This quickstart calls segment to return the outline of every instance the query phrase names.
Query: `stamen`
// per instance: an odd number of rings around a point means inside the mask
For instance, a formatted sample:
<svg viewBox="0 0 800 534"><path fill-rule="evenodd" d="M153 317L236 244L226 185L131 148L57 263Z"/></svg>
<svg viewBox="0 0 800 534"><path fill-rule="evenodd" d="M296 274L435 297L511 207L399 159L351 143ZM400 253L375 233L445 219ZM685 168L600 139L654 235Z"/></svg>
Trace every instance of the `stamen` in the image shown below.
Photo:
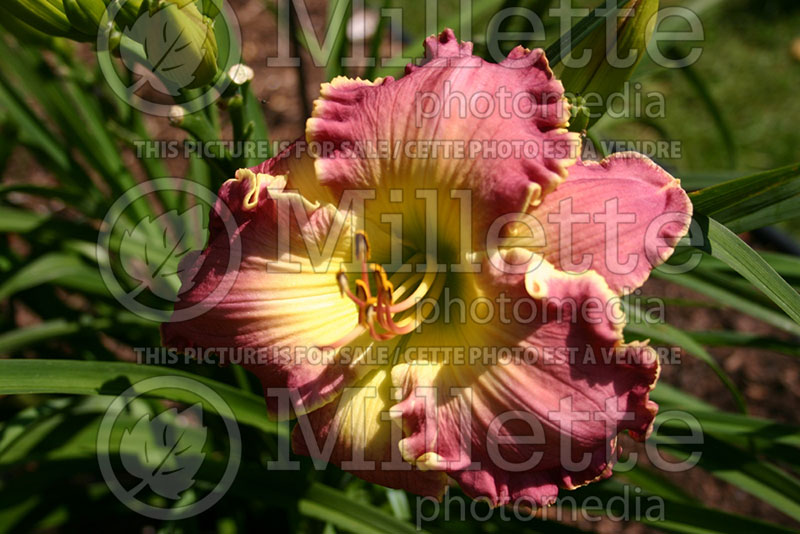
<svg viewBox="0 0 800 534"><path fill-rule="evenodd" d="M374 321L376 314L375 308L372 304L366 308L365 316L367 325L370 331L370 335L375 339L379 341L385 341L396 336L392 333L379 333L375 327Z"/></svg>
<svg viewBox="0 0 800 534"><path fill-rule="evenodd" d="M346 274L341 270L337 276L337 280L342 297L346 296L349 298L360 307L363 307L367 305L366 299L363 300L356 295L349 289L348 282ZM361 281L358 279L357 283Z"/></svg>
<svg viewBox="0 0 800 534"><path fill-rule="evenodd" d="M357 231L355 237L355 248L356 258L364 263L369 258L370 248L369 241L366 235L363 231Z"/></svg>
<svg viewBox="0 0 800 534"><path fill-rule="evenodd" d="M357 231L355 238L355 252L356 258L360 261L361 265L362 280L367 289L367 295L369 295L369 285L367 271L367 262L369 258L370 248L369 242L366 234L362 231Z"/></svg>
<svg viewBox="0 0 800 534"><path fill-rule="evenodd" d="M337 275L337 283L339 284L340 294L342 297L349 292L348 282L347 277L344 271L341 269Z"/></svg>
<svg viewBox="0 0 800 534"><path fill-rule="evenodd" d="M358 324L355 329L335 343L324 348L336 349L353 341L367 331L376 341L383 341L412 332L425 320L420 311L397 322L393 319L393 315L407 310L419 303L427 294L432 294L438 299L445 282L446 276L437 276L436 263L427 258L426 265L431 266L425 273L414 273L410 275L403 273L395 273L391 280L382 266L378 264L368 265L370 246L366 234L360 230L355 237L355 255L361 266L360 277L355 280L352 292L346 273L341 269L337 275L337 281L342 297L346 296L358 307ZM395 298L405 294L416 284L414 291L400 302L394 303ZM417 254L412 259L412 263L422 258L423 254ZM400 284L396 291L394 286Z"/></svg>
<svg viewBox="0 0 800 534"><path fill-rule="evenodd" d="M385 328L397 335L404 335L413 332L427 317L423 317L420 309L415 319L411 316L402 321L402 324L395 323L390 314L388 309L385 316L388 318ZM445 277L443 276L437 278L432 288L431 292L433 300L437 300L441 294L445 281Z"/></svg>
<svg viewBox="0 0 800 534"><path fill-rule="evenodd" d="M435 268L430 268L426 271L422 280L413 293L407 298L401 302L391 306L390 311L393 313L398 313L408 309L414 305L425 296L432 285L436 276L437 272ZM435 262L431 262L428 257L426 265L435 265Z"/></svg>

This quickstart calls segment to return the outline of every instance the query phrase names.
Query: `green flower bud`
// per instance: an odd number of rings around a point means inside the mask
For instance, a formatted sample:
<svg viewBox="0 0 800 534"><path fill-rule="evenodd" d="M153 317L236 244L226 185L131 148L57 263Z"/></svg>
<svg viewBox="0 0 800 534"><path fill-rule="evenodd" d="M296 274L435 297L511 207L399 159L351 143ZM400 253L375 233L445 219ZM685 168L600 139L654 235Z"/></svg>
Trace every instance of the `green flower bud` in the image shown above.
<svg viewBox="0 0 800 534"><path fill-rule="evenodd" d="M561 79L567 94L585 97L581 104L587 109L590 116L587 127L591 126L605 113L609 96L622 89L645 54L647 45L655 27L659 0L631 0L620 9L617 17L611 20L616 24L616 32L609 32L608 25L604 24L574 46L572 56L580 59L587 49L592 54L587 65L580 67L571 67L563 62L555 68L556 75ZM635 58L629 54L635 54Z"/></svg>
<svg viewBox="0 0 800 534"><path fill-rule="evenodd" d="M14 16L33 28L48 35L73 37L74 33L65 12L62 0L3 0L0 4L0 11L4 11Z"/></svg>
<svg viewBox="0 0 800 534"><path fill-rule="evenodd" d="M67 17L73 28L92 39L96 39L101 20L106 7L102 0L62 0Z"/></svg>
<svg viewBox="0 0 800 534"><path fill-rule="evenodd" d="M135 22L130 28L125 30L125 35L143 46L147 60L152 71L174 89L180 90L198 88L213 82L218 74L217 61L218 50L212 21L203 15L192 0L162 0L157 3L152 1L149 11L139 15Z"/></svg>
<svg viewBox="0 0 800 534"><path fill-rule="evenodd" d="M202 14L207 17L214 19L219 15L220 11L219 7L222 3L221 0L195 0L198 7Z"/></svg>
<svg viewBox="0 0 800 534"><path fill-rule="evenodd" d="M0 26L16 38L19 42L32 45L43 48L50 49L57 48L56 37L46 34L32 27L18 18L11 15L6 16L0 16Z"/></svg>
<svg viewBox="0 0 800 534"><path fill-rule="evenodd" d="M587 129L590 121L590 116L591 110L585 103L584 98L580 96L571 97L571 117L569 126L569 130L573 132L582 132Z"/></svg>
<svg viewBox="0 0 800 534"><path fill-rule="evenodd" d="M136 21L139 15L142 7L142 0L127 0L121 6L118 12L115 12L114 17L114 21L120 28L132 26ZM105 5L107 6L114 0L104 0Z"/></svg>

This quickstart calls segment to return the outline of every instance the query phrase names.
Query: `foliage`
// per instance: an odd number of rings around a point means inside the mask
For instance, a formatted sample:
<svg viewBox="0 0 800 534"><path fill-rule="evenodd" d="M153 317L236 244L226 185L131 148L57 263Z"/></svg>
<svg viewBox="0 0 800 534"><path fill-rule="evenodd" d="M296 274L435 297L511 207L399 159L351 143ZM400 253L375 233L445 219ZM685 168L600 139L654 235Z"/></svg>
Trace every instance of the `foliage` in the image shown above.
<svg viewBox="0 0 800 534"><path fill-rule="evenodd" d="M280 532L413 532L426 509L412 506L414 496L368 484L333 467L319 471L304 457L295 473L267 469L286 444L288 428L267 419L258 383L236 366L197 365L179 358L170 366L149 366L120 362L117 347L154 347L160 344L158 324L122 308L102 278L107 259L96 255L98 228L114 201L140 181L166 177L166 168L158 158L128 158L137 143L152 141L144 115L115 96L104 81L99 68L66 39L31 39L19 32L4 31L0 38L0 165L5 177L38 168L56 180L31 182L23 174L0 185L0 231L8 235L0 243L0 299L4 300L0 342L0 414L0 531L80 530L127 517L120 530L138 532L155 521L128 511L115 497L97 472L96 437L110 400L143 379L159 376L191 377L214 389L231 408L241 428L241 468L223 501L196 518L154 523L162 532L245 532L268 525ZM707 347L752 347L797 356L800 331L800 259L790 254L756 251L737 234L784 222L800 214L800 164L783 160L792 165L754 174L723 168L725 178L692 194L696 215L691 236L657 277L687 287L708 299L703 305L718 306L754 317L787 334L786 340L732 331L686 331L647 320L633 297L625 302L632 320L625 335L680 348L710 366L731 394L738 412L723 411L689 393L661 383L652 395L661 407L660 430L652 440L677 458L692 452L679 438L695 425L706 434L698 468L764 502L781 518L771 523L698 505L691 488L681 488L654 468L641 465L575 492L579 507L591 496L620 507L632 500L623 481L639 489L641 495L660 495L666 504L664 520L641 522L664 532L791 532L785 525L800 522L800 427L749 415L744 396ZM132 205L141 223L129 234L113 237L127 256L139 254L143 273L127 273L125 292L145 286L157 294L161 284L175 284L179 266L165 249L154 220L193 216L182 192L158 191L158 203L138 202ZM233 85L222 97L223 106L183 111L172 123L198 142L224 138L221 125L232 124L234 140L268 141L268 128L248 81ZM132 431L115 439L121 453L154 438L138 423L156 421L166 429L180 417L193 417L193 395L165 388L137 399L123 415ZM198 481L212 487L224 469L225 417L205 405L202 435L189 436L185 463ZM429 532L553 531L578 532L582 530L539 518L503 522L494 514L485 522L448 523L440 516L421 525ZM215 191L238 167L258 163L221 150L208 159L193 158L186 176ZM714 91L704 90L703 71L688 75L689 85L676 91L695 92L721 135L705 137L718 153L735 153L727 121L720 119ZM337 38L328 77L339 74L346 51L344 31ZM697 267L686 273L674 268L699 250L703 256ZM517 2L476 2L476 13L486 13ZM573 28L575 35L588 35L598 21L586 19ZM636 76L659 80L664 74L645 64ZM157 472L143 470L140 478L164 485ZM173 435L160 442L161 452L181 441ZM549 48L557 60L566 52L557 41ZM668 418L675 409L691 414L691 420ZM425 29L408 38L415 52ZM608 131L610 122L604 119L590 134ZM521 2L542 11L549 2ZM180 106L192 95L183 91L174 101ZM67 20L57 19L62 34L69 35ZM375 40L384 38L387 27L380 25ZM393 70L375 66L366 75ZM479 504L476 515L489 515ZM154 492L150 501L164 504Z"/></svg>

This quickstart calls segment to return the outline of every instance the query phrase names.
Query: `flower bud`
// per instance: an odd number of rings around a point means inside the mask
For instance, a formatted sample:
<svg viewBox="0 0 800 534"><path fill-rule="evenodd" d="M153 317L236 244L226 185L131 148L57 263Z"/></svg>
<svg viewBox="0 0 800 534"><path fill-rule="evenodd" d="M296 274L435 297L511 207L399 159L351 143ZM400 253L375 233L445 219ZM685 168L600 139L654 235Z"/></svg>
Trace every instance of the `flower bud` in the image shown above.
<svg viewBox="0 0 800 534"><path fill-rule="evenodd" d="M16 38L19 42L47 49L51 49L58 48L60 45L54 36L46 34L32 27L18 18L12 15L2 16L5 14L0 11L0 27Z"/></svg>
<svg viewBox="0 0 800 534"><path fill-rule="evenodd" d="M217 62L217 45L212 22L209 18L204 17L192 0L162 0L157 3L153 2L149 11L140 15L131 27L125 31L127 36L143 45L150 68L167 84L181 90L201 87L214 81L218 73Z"/></svg>
<svg viewBox="0 0 800 534"><path fill-rule="evenodd" d="M62 0L67 17L73 28L79 32L94 40L97 36L101 20L106 8L103 0Z"/></svg>
<svg viewBox="0 0 800 534"><path fill-rule="evenodd" d="M615 25L604 24L574 46L572 56L579 59L588 50L591 54L589 61L585 66L569 66L569 57L555 68L556 75L560 78L568 95L580 96L584 97L583 104L588 110L590 117L587 127L591 126L605 113L609 96L622 89L645 54L647 45L655 27L659 2L655 0L630 0L608 22Z"/></svg>
<svg viewBox="0 0 800 534"><path fill-rule="evenodd" d="M119 8L119 10L114 12L113 17L114 21L120 28L133 26L141 12L142 0L126 0ZM103 0L107 7L113 0Z"/></svg>
<svg viewBox="0 0 800 534"><path fill-rule="evenodd" d="M0 4L0 11L4 11L14 16L33 28L49 35L73 37L74 32L65 12L62 0L3 0Z"/></svg>
<svg viewBox="0 0 800 534"><path fill-rule="evenodd" d="M581 96L576 96L570 99L571 107L571 117L569 126L569 130L573 132L582 132L587 129L590 121L590 116L591 110L586 104L584 98Z"/></svg>

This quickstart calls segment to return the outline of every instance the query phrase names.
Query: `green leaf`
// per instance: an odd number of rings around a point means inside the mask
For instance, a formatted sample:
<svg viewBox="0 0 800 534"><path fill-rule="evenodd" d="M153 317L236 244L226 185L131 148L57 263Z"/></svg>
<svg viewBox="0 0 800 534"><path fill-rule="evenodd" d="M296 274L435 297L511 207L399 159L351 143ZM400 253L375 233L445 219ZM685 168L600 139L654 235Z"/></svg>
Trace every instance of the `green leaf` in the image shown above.
<svg viewBox="0 0 800 534"><path fill-rule="evenodd" d="M690 196L696 212L715 219L738 233L798 216L800 211L786 213L787 207L796 207L800 201L800 163L728 181L694 192Z"/></svg>
<svg viewBox="0 0 800 534"><path fill-rule="evenodd" d="M754 303L750 300L702 279L690 273L676 274L666 273L656 268L653 272L654 277L676 283L706 296L717 301L725 306L739 311L792 334L800 337L800 326L784 314Z"/></svg>
<svg viewBox="0 0 800 534"><path fill-rule="evenodd" d="M315 483L309 489L305 497L297 503L301 514L327 522L351 532L357 533L414 534L426 531L416 529L412 524L399 520L379 509L354 500L339 490Z"/></svg>
<svg viewBox="0 0 800 534"><path fill-rule="evenodd" d="M330 28L338 23L338 29L333 42L331 52L325 64L326 74L326 79L330 80L337 76L345 75L346 71L343 64L343 59L346 53L346 43L347 45L346 30L348 21L352 15L352 9L350 9L350 2L345 0L333 0L328 2L327 23L325 27Z"/></svg>
<svg viewBox="0 0 800 534"><path fill-rule="evenodd" d="M668 324L658 324L641 321L631 321L625 326L626 335L630 332L636 339L649 339L655 343L666 346L679 346L691 355L699 359L708 365L720 379L733 396L736 403L741 412L746 413L747 409L745 398L727 374L713 357L706 349L684 332ZM641 314L633 314L637 317Z"/></svg>
<svg viewBox="0 0 800 534"><path fill-rule="evenodd" d="M719 439L706 435L702 444L685 445L672 443L669 438L660 437L655 441L668 444L668 446L659 445L659 449L672 452L676 457L684 457L688 454L701 453L698 465L718 478L736 486L795 519L800 520L800 481L786 473L770 462L760 460L742 449L731 445Z"/></svg>
<svg viewBox="0 0 800 534"><path fill-rule="evenodd" d="M234 412L238 423L252 426L268 433L284 433L286 425L277 425L268 418L263 398L201 376L158 366L111 362L93 362L70 360L0 360L0 394L62 394L85 395L117 395L143 379L160 376L172 376L189 378L207 385L224 398ZM177 389L158 390L158 397L180 402L197 402L196 398L189 392ZM204 408L214 411L214 406L204 404Z"/></svg>
<svg viewBox="0 0 800 534"><path fill-rule="evenodd" d="M743 438L767 441L793 447L800 447L800 427L776 422L771 420L740 414L724 412L685 392L661 381L651 393L651 398L659 404L660 409L656 419L661 428L674 428L684 432L687 427L717 436L726 440ZM672 418L668 412L673 410L689 413L693 418Z"/></svg>
<svg viewBox="0 0 800 534"><path fill-rule="evenodd" d="M800 282L800 257L793 255L760 250L759 249L758 254L787 281ZM698 267L713 277L732 274L734 272L733 268L722 261L714 257L706 255L702 257L701 261ZM688 249L676 255L679 264L687 259L688 253L692 253L692 249Z"/></svg>
<svg viewBox="0 0 800 534"><path fill-rule="evenodd" d="M257 153L255 158L246 159L246 166L254 166L264 160L273 156L270 143L269 129L265 119L265 111L261 102L253 92L252 85L248 83L243 89L244 107L243 113L245 119L248 123L253 125L253 130L251 138L255 144ZM267 150L262 154L261 147L263 143L267 146Z"/></svg>
<svg viewBox="0 0 800 534"><path fill-rule="evenodd" d="M800 324L800 296L762 257L731 231L712 218L697 214L695 219L704 231L705 243L699 248L724 262L731 267L760 290L791 317L796 323Z"/></svg>
<svg viewBox="0 0 800 534"><path fill-rule="evenodd" d="M387 18L382 16L379 19L378 24L372 37L371 36L369 51L367 57L373 59L374 63L366 67L364 74L364 79L372 80L376 77L375 74L379 65L380 60L379 56L381 46L384 41L384 36ZM390 7L390 0L382 0L380 13L382 13Z"/></svg>
<svg viewBox="0 0 800 534"><path fill-rule="evenodd" d="M160 496L175 500L180 499L181 494L194 484L194 479L205 457L203 447L207 439L208 430L204 425L197 428L177 428L171 423L181 416L202 422L202 405L197 403L179 413L176 408L170 408L151 418L150 414L143 414L131 429L125 429L122 436L120 446L139 451L137 455L121 455L122 464L129 473L141 479L131 492L136 493L140 488L148 487Z"/></svg>
<svg viewBox="0 0 800 534"><path fill-rule="evenodd" d="M75 256L57 252L52 252L39 257L18 270L8 278L0 283L0 301L18 292L47 283L51 283L103 296L109 296L109 293L103 282L97 269L88 265Z"/></svg>
<svg viewBox="0 0 800 534"><path fill-rule="evenodd" d="M720 347L746 347L757 348L763 350L769 350L796 357L800 357L800 346L797 342L785 341L779 340L772 336L765 336L733 331L687 331L686 334L693 338L697 342L707 346Z"/></svg>
<svg viewBox="0 0 800 534"><path fill-rule="evenodd" d="M204 219L203 208L200 204L180 213L176 210L165 213L156 218L143 218L133 229L126 229L122 236L119 249L120 261L125 271L139 283L135 291L138 292L146 288L163 299L173 300L180 285L179 276L181 271L178 265L179 259L193 249L198 249L202 247L196 231L197 222ZM152 235L159 236L155 239L147 239Z"/></svg>
<svg viewBox="0 0 800 534"><path fill-rule="evenodd" d="M67 170L70 165L70 156L54 135L44 127L42 122L39 118L25 103L15 90L7 84L0 77L0 107L8 112L11 118L19 129L21 142L40 151L61 170Z"/></svg>
<svg viewBox="0 0 800 534"><path fill-rule="evenodd" d="M49 216L45 214L39 214L32 211L0 206L0 233L26 233L35 229L47 220Z"/></svg>
<svg viewBox="0 0 800 534"><path fill-rule="evenodd" d="M668 480L652 469L643 468L637 464L633 468L627 469L619 473L615 471L615 475L621 476L637 486L641 487L653 494L659 495L674 501L691 503L694 499L680 487Z"/></svg>
<svg viewBox="0 0 800 534"><path fill-rule="evenodd" d="M800 194L783 200L764 208L754 212L729 221L726 225L735 233L742 233L782 222L796 219L800 213Z"/></svg>
<svg viewBox="0 0 800 534"><path fill-rule="evenodd" d="M421 32L409 38L410 45L404 47L402 53L399 58L388 58L379 62L373 75L384 77L388 75L402 75L403 69L410 58L419 58L422 51L421 41L427 36L428 28L424 28ZM482 1L473 3L472 17L473 21L488 21L498 10L498 1ZM454 10L441 17L439 28L459 28L464 15L458 10ZM421 2L418 6L422 7Z"/></svg>
<svg viewBox="0 0 800 534"><path fill-rule="evenodd" d="M650 393L650 397L657 402L658 402L662 410L667 408L694 411L713 411L715 408L711 405L692 395L661 380L657 384L656 388Z"/></svg>
<svg viewBox="0 0 800 534"><path fill-rule="evenodd" d="M595 9L571 28L554 43L546 49L546 56L551 67L555 67L571 52L573 48L590 35L595 30L605 24L608 18L616 17L619 9L631 0L618 0L616 4L616 9L610 9L603 15L599 14L603 11L606 11L605 2Z"/></svg>
<svg viewBox="0 0 800 534"><path fill-rule="evenodd" d="M110 319L104 319L95 321L87 325L58 318L31 326L13 330L0 334L0 353L11 354L22 348L53 339L67 336L78 333L88 326L97 330L108 328L113 324Z"/></svg>
<svg viewBox="0 0 800 534"><path fill-rule="evenodd" d="M714 124L728 155L729 165L732 169L737 167L737 153L736 144L733 137L733 129L729 126L720 106L718 105L709 88L705 82L692 65L687 64L680 67L679 72L683 74L689 83L695 90L711 116ZM677 51L677 56L680 57L681 53ZM675 52L674 48L670 51Z"/></svg>
<svg viewBox="0 0 800 534"><path fill-rule="evenodd" d="M740 515L728 513L691 503L676 502L659 496L651 496L663 502L664 517L649 518L645 512L641 518L637 518L642 523L663 531L684 534L741 534L747 532L757 532L761 534L786 534L794 531L788 528ZM574 494L579 503L591 496L596 495L606 502L601 508L613 511L614 515L621 516L627 510L629 514L637 505L637 500L643 500L639 505L644 509L650 502L645 494L638 494L615 480L607 480L599 484L593 484L576 490Z"/></svg>

